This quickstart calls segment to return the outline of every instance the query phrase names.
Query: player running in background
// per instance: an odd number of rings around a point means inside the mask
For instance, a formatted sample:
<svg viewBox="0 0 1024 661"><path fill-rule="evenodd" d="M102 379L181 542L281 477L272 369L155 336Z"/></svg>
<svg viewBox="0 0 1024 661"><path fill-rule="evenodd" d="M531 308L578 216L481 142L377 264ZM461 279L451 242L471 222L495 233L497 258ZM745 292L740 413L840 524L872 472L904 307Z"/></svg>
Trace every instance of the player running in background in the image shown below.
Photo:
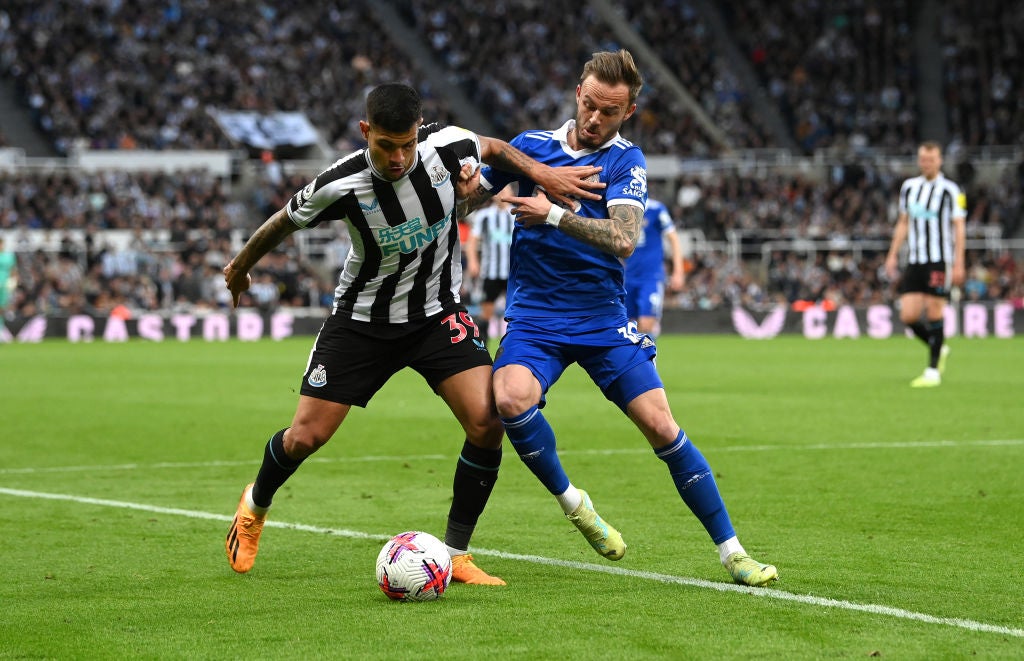
<svg viewBox="0 0 1024 661"><path fill-rule="evenodd" d="M509 205L500 195L491 199L491 204L474 212L470 217L472 225L465 247L467 258L467 270L471 278L482 278L482 299L476 321L485 343L490 339L490 321L494 316L495 302L506 294L509 269L509 251L511 243L514 221Z"/></svg>
<svg viewBox="0 0 1024 661"><path fill-rule="evenodd" d="M331 313L316 338L302 382L298 404L291 424L270 437L255 482L244 489L224 546L232 569L243 574L253 567L265 518L275 493L306 458L330 440L353 406L364 407L392 375L407 366L417 371L450 408L466 433L455 472L445 540L453 559L453 581L504 586L504 581L477 568L466 549L496 480L501 457L502 426L496 412L491 385L491 358L460 298L461 260L457 230L457 204L479 186L479 161L545 182L560 193L597 197L581 179L597 171L595 167L557 171L528 158L504 142L454 127L422 126L421 100L414 88L396 83L377 86L366 97L366 120L359 123L368 147L344 157L320 174L259 228L223 271L235 305L252 283L248 271L286 237L297 230L339 220L346 222L354 243L341 272Z"/></svg>
<svg viewBox="0 0 1024 661"><path fill-rule="evenodd" d="M673 292L682 290L684 283L684 274L682 250L673 220L666 206L659 201L648 198L643 219L643 227L633 253L625 262L625 288L627 317L637 323L637 332L654 336L659 334L665 294L665 260L664 241L669 244L672 269L668 286Z"/></svg>
<svg viewBox="0 0 1024 661"><path fill-rule="evenodd" d="M897 221L885 264L887 274L892 278L897 277L899 252L904 242L908 244L907 265L901 285L900 320L929 347L928 365L922 374L910 383L913 388L939 387L949 351L944 334L944 311L949 295L949 284L960 286L965 279L965 233L966 201L958 185L943 175L941 145L928 140L918 147L918 164L921 174L904 181L900 190Z"/></svg>
<svg viewBox="0 0 1024 661"><path fill-rule="evenodd" d="M556 499L563 511L600 555L615 561L623 557L626 547L621 534L598 515L588 494L570 483L557 454L555 433L541 412L548 391L570 364L578 363L609 398L638 426L659 459L665 462L681 498L701 522L718 548L720 560L737 583L761 586L778 579L776 567L752 560L739 542L707 461L673 418L662 383L654 365L655 345L650 337L638 334L625 313L622 259L632 254L639 239L647 196L646 161L640 149L619 135L620 126L633 114L643 81L628 50L596 53L584 67L576 93L576 117L555 130L528 130L510 141L527 154L548 165L594 165L602 168L598 179L607 184L603 200L578 200L570 210L554 203L529 180L485 167L481 179L482 187L496 192L515 180L519 196L509 199L518 222L513 237L506 318L509 324L495 357L494 389L497 406L509 438L519 456ZM478 204L487 191L476 191L469 204Z"/></svg>

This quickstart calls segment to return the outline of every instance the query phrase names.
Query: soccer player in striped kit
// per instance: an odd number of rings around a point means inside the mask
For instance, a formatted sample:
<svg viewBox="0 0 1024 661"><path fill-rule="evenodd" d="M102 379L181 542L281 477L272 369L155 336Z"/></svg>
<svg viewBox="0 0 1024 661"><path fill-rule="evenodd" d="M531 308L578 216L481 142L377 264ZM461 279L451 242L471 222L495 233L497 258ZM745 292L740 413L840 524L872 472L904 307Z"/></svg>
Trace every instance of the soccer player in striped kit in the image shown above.
<svg viewBox="0 0 1024 661"><path fill-rule="evenodd" d="M366 120L359 123L368 147L341 158L291 198L257 230L222 271L236 307L241 293L250 287L249 269L292 232L332 221L345 221L353 242L336 287L333 309L317 336L308 361L292 423L274 434L264 448L263 461L254 483L244 488L224 546L231 567L238 573L248 572L254 563L263 526L274 495L305 459L332 438L353 406L364 407L393 374L408 366L417 371L452 411L466 433L453 479L453 496L444 540L452 556L452 581L503 586L505 581L480 569L466 550L498 475L503 429L496 411L491 384L491 358L459 296L462 278L457 219L466 213L466 197L479 186L479 163L485 162L552 187L566 203L569 195L598 198L590 189L602 186L588 181L600 168L551 168L523 155L505 142L458 128L422 124L422 102L416 90L398 82L375 87L366 98ZM396 427L384 433L403 434L406 430Z"/></svg>
<svg viewBox="0 0 1024 661"><path fill-rule="evenodd" d="M898 274L898 260L901 247L907 243L907 264L901 284L900 319L928 348L928 363L923 373L911 382L913 388L939 387L950 350L944 338L944 312L951 285L960 286L965 276L965 232L966 200L957 184L945 177L941 171L942 153L939 143L928 141L919 146L917 155L920 175L905 180L900 189L897 221L885 264L888 276L895 279Z"/></svg>
<svg viewBox="0 0 1024 661"><path fill-rule="evenodd" d="M471 213L472 228L466 244L467 264L468 275L472 278L482 278L482 298L477 323L486 344L490 338L490 323L494 316L495 304L498 299L506 294L509 269L509 254L514 224L514 219L507 202L500 195L493 198L490 205Z"/></svg>

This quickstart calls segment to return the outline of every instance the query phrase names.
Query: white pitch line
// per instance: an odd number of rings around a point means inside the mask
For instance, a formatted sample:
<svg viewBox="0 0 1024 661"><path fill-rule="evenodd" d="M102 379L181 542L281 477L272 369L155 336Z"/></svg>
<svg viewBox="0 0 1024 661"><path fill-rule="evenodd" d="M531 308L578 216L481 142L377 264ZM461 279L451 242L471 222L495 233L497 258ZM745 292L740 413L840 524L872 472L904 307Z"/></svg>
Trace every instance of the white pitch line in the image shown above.
<svg viewBox="0 0 1024 661"><path fill-rule="evenodd" d="M25 474L71 472L108 471L148 469L204 468L213 467L228 467L254 465L259 465L262 460L253 460L186 462L129 463L109 465L92 465L14 468L0 469L0 474ZM418 455L371 456L349 457L311 457L303 463L343 463L399 461L453 460L457 457L438 454Z"/></svg>
<svg viewBox="0 0 1024 661"><path fill-rule="evenodd" d="M890 449L914 449L970 447L1003 447L1024 445L1024 439L964 441L938 440L932 441L839 443L835 444L821 443L801 445L747 445L712 447L700 447L704 453L713 455L719 452L743 452ZM228 467L260 465L261 459L230 461L131 463L104 465L91 465L13 468L0 468L0 475L129 470ZM432 454L416 455L391 455L344 457L310 457L305 463L346 463L400 461L454 460L456 455ZM613 449L559 450L559 455L572 456L600 456L630 454L647 454L651 453L650 447L643 446L634 448Z"/></svg>
<svg viewBox="0 0 1024 661"><path fill-rule="evenodd" d="M815 606L834 608L964 629L971 631L1024 638L1024 630L959 618L946 618L878 604L865 604L810 595L792 593L772 588L754 588L693 578L537 556L473 547L474 554L551 566L601 573L726 592L733 592ZM17 497L75 502L82 504L143 511L199 519L230 522L233 516L199 511L169 508L138 503L14 489L0 487L0 494ZM384 541L389 539L389 535L268 520L265 526L350 538Z"/></svg>

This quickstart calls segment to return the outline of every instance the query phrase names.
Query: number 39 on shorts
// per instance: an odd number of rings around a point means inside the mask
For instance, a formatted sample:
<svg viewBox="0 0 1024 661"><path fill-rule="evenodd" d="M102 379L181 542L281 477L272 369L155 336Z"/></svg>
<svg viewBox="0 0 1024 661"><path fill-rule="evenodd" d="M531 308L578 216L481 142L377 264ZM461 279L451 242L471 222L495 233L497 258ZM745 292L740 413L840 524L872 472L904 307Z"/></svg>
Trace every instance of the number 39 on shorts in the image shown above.
<svg viewBox="0 0 1024 661"><path fill-rule="evenodd" d="M451 340L451 344L457 344L469 337L478 338L480 334L477 326L468 313L464 311L460 311L444 318L441 323L446 324L452 333Z"/></svg>

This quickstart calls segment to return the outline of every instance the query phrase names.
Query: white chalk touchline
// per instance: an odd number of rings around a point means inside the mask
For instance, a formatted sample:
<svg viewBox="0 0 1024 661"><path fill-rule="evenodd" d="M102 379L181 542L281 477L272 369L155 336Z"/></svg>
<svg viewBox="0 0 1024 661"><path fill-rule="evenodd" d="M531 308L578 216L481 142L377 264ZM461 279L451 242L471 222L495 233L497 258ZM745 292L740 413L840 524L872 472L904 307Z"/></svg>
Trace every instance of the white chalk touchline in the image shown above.
<svg viewBox="0 0 1024 661"><path fill-rule="evenodd" d="M603 573L727 592L735 592L809 605L848 610L964 629L977 632L992 633L1024 638L1024 630L979 622L960 618L947 618L876 604L863 604L842 600L792 593L770 588L755 588L686 577L627 569L613 566L562 560L540 556L511 553L474 547L471 551L475 554L552 566ZM30 491L0 487L0 494L28 498L67 501L83 504L134 510L200 519L230 522L233 517L229 515L149 505L145 504L52 493ZM386 541L389 535L268 520L264 526L351 538Z"/></svg>
<svg viewBox="0 0 1024 661"><path fill-rule="evenodd" d="M959 441L943 440L912 442L874 442L829 444L823 443L800 445L747 445L700 448L706 455L713 455L720 452L740 452L890 449L907 449L973 447L999 447L1024 445L1024 439L1007 439L1003 440L987 440ZM41 467L0 468L0 475L102 471L226 467L259 465L263 459L230 461L130 463L103 465L88 465ZM415 455L380 455L345 457L310 457L306 463L347 463L401 461L456 460L456 455L434 454ZM651 454L650 447L639 445L635 448L613 449L590 449L582 450L560 449L558 454L569 456L598 456L628 454Z"/></svg>

